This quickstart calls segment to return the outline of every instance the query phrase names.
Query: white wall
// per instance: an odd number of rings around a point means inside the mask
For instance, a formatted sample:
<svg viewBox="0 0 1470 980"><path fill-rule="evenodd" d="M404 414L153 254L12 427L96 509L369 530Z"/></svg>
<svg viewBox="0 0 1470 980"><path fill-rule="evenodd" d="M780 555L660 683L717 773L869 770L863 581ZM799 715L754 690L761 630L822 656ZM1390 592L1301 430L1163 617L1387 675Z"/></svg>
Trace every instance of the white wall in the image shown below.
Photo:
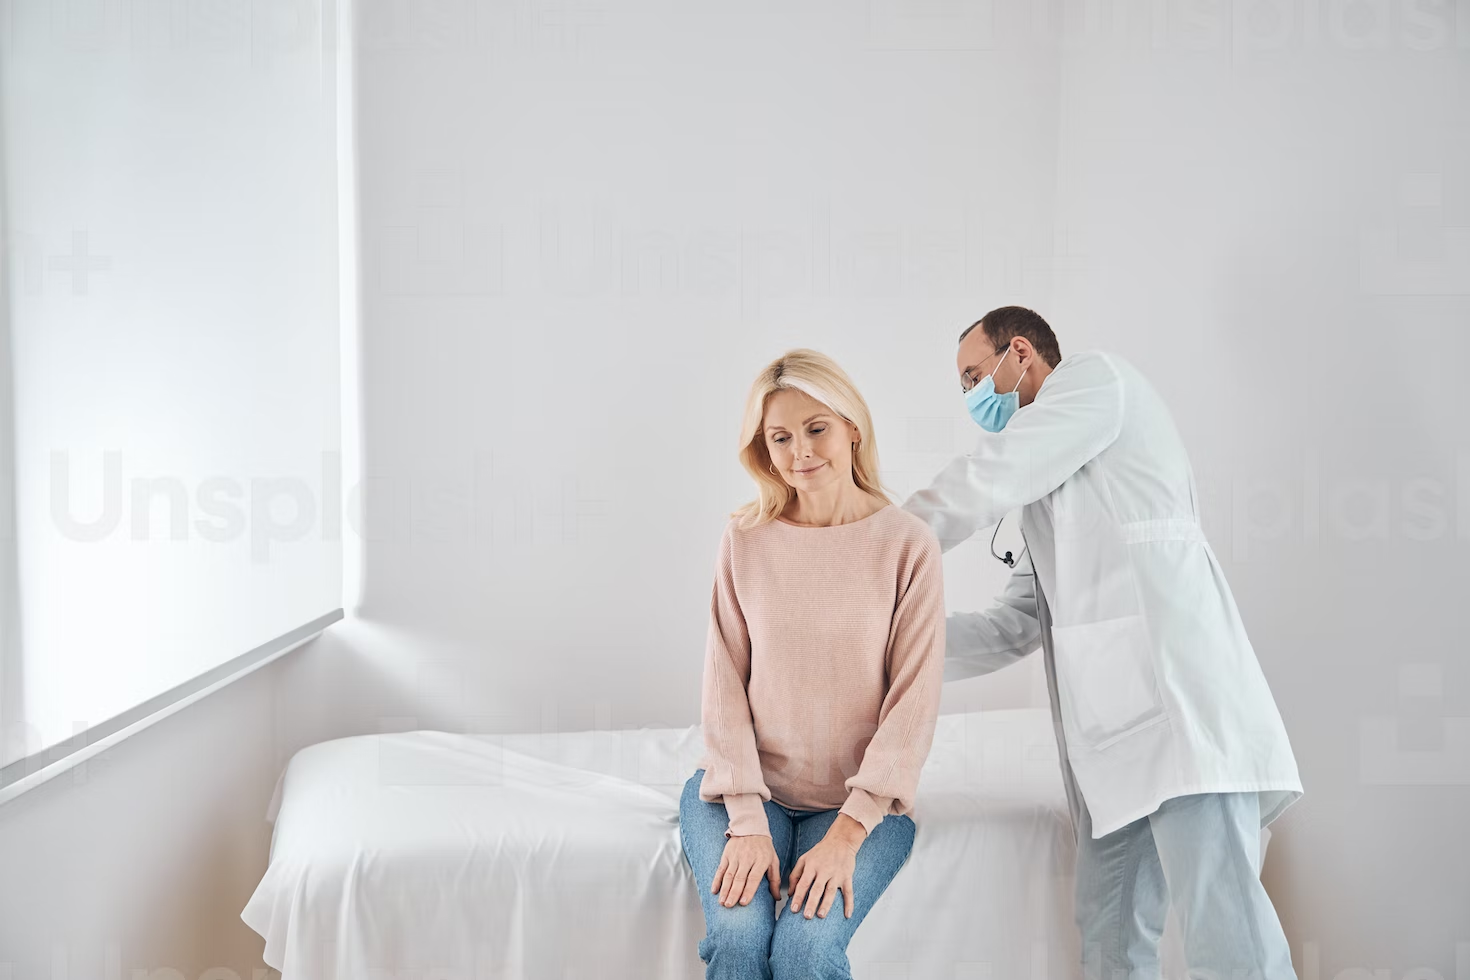
<svg viewBox="0 0 1470 980"><path fill-rule="evenodd" d="M277 742L276 706L283 666L309 651L318 639L115 745L72 770L0 806L0 976L4 980L133 980L140 969L149 980L231 980L263 980L262 940L238 918L266 865L271 829L264 816L280 769L300 745Z"/></svg>
<svg viewBox="0 0 1470 980"><path fill-rule="evenodd" d="M318 735L401 726L498 731L694 723L715 547L726 514L751 493L734 448L745 391L760 366L790 346L812 345L835 356L859 382L875 411L885 476L900 499L972 440L949 355L982 297L1046 304L1054 213L1057 63L1046 42L974 58L984 24L932 30L903 16L762 4L712 11L648 2L578 19L522 23L509 12L436 26L392 17L396 8L365 6L357 55L363 334L362 365L366 520L361 615L293 664L298 723ZM996 591L1006 570L978 550L950 562L948 585L956 603ZM1034 666L950 694L951 708L987 696L1031 699Z"/></svg>

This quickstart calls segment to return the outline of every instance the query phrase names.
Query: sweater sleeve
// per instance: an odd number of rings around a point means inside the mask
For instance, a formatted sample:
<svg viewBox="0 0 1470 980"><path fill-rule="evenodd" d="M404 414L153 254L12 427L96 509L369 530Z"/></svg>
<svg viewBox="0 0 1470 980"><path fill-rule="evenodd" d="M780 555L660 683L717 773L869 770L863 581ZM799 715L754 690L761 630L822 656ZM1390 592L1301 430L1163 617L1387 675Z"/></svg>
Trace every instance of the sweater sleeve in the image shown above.
<svg viewBox="0 0 1470 980"><path fill-rule="evenodd" d="M745 621L739 605L733 582L732 525L727 524L720 545L711 605L701 698L702 730L706 751L699 795L704 802L724 802L730 822L725 836L770 835L763 802L772 798L761 769L747 693L751 664L750 643Z"/></svg>
<svg viewBox="0 0 1470 980"><path fill-rule="evenodd" d="M888 689L880 709L878 726L866 748L858 772L844 782L850 794L840 810L857 820L869 834L889 812L901 814L912 808L922 768L927 760L936 726L943 680L946 630L940 545L932 532L925 530L912 562L908 579L895 606L888 649Z"/></svg>

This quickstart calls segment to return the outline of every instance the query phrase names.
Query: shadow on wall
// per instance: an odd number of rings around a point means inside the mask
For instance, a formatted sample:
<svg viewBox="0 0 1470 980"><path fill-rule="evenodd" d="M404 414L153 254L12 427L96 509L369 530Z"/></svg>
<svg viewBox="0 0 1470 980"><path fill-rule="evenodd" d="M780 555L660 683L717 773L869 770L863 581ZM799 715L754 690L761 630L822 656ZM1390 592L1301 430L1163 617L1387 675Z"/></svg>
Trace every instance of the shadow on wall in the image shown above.
<svg viewBox="0 0 1470 980"><path fill-rule="evenodd" d="M351 614L285 661L280 672L275 729L276 758L282 768L299 749L327 740L357 735L420 730L472 733L557 731L554 695L546 699L553 709L534 714L536 705L496 713L477 712L476 706L494 701L498 685L525 691L529 681L515 678L514 658L495 658L482 647L451 636L408 630Z"/></svg>

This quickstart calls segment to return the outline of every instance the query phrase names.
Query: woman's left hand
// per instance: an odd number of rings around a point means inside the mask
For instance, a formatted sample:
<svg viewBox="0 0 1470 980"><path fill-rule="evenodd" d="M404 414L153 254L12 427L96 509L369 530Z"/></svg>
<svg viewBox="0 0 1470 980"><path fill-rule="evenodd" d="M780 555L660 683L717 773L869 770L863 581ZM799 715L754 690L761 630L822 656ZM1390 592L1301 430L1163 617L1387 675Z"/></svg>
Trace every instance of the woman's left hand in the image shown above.
<svg viewBox="0 0 1470 980"><path fill-rule="evenodd" d="M798 859L790 874L790 880L795 883L790 892L791 912L800 912L805 902L805 917L810 920L814 914L825 918L839 888L843 895L845 917L851 918L854 905L852 883L856 856L866 835L862 825L845 813L840 813L821 841Z"/></svg>

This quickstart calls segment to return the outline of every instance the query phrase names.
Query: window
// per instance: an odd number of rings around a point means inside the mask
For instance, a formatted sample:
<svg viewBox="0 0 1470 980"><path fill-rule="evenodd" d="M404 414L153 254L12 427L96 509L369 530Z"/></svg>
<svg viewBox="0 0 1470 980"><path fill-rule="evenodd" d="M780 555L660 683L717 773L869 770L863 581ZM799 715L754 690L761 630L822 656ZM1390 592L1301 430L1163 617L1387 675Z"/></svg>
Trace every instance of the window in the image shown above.
<svg viewBox="0 0 1470 980"><path fill-rule="evenodd" d="M195 5L137 5L131 18L117 18L111 6L17 2L0 25L0 240L5 245L0 371L0 488L0 521L14 529L0 548L0 766L80 738L184 688L340 614L342 580L335 76L314 3L285 4L299 16L291 30L250 20L282 5L227 5L223 19L200 18Z"/></svg>

